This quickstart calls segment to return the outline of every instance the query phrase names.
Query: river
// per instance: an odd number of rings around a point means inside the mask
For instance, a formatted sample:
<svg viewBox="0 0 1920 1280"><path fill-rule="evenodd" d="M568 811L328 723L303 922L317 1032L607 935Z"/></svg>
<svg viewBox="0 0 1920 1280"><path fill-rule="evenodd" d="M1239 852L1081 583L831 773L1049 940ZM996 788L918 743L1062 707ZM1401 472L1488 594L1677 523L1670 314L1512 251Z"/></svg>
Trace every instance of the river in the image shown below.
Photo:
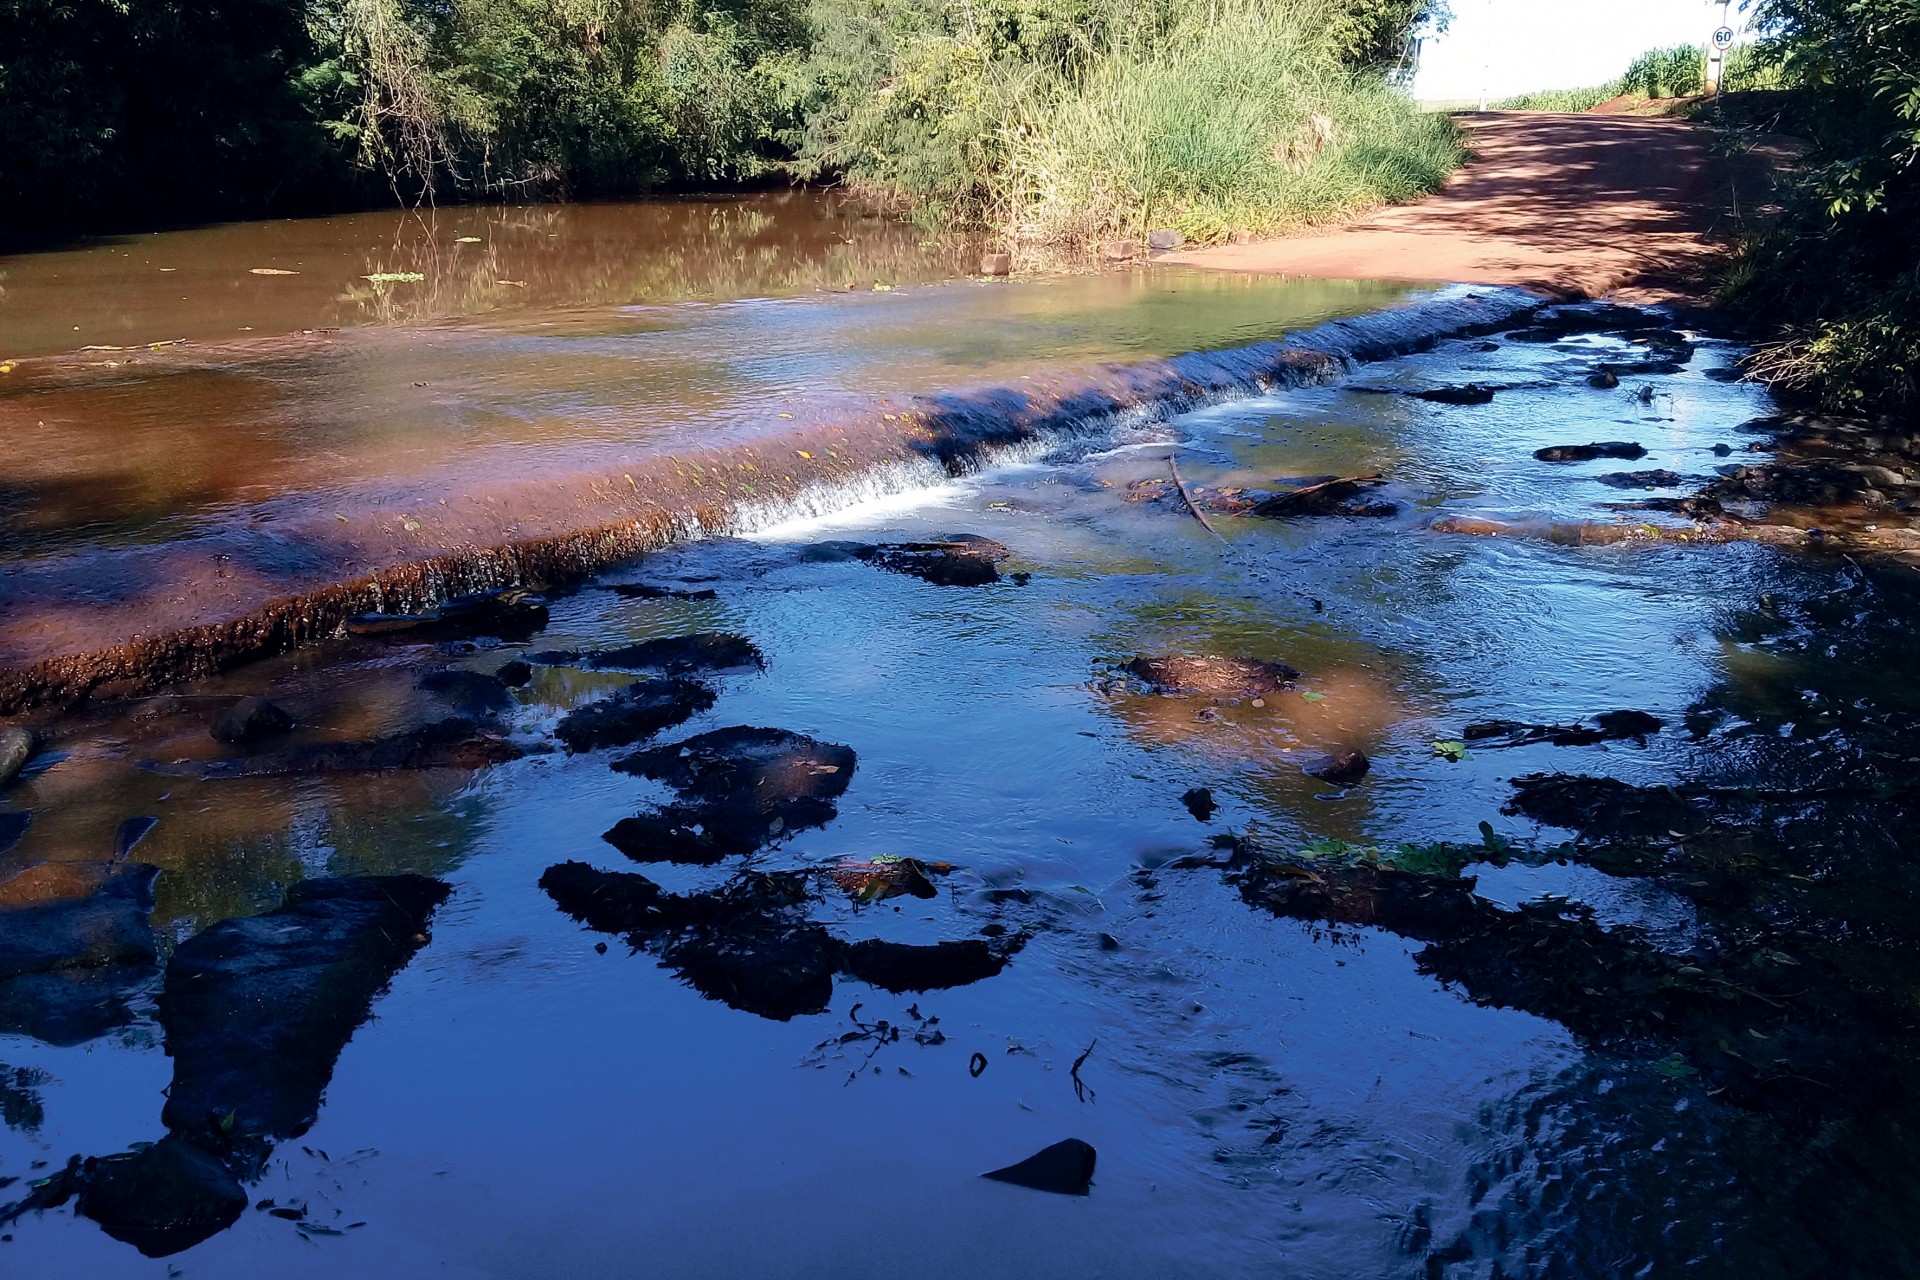
<svg viewBox="0 0 1920 1280"><path fill-rule="evenodd" d="M1461 335L1339 377L1097 417L957 467L797 504L545 590L551 618L532 636L335 636L173 688L32 713L51 743L0 801L30 821L0 856L0 902L32 910L111 859L152 864L160 959L219 921L268 913L303 878L419 873L452 891L335 1034L317 1013L295 1051L245 1053L231 1089L306 1100L316 1120L254 1133L244 1113L161 1118L210 1038L159 969L127 967L77 1020L0 989L0 1197L173 1131L221 1151L248 1206L141 1252L65 1202L6 1225L0 1265L17 1276L1101 1276L1802 1275L1900 1271L1920 1173L1903 1139L1916 1101L1896 1066L1914 1042L1908 791L1912 588L1872 566L1739 544L1578 546L1442 532L1439 517L1674 522L1615 474L1711 475L1775 406L1726 374L1739 348L1694 332L1675 367L1590 386L1596 366L1645 356L1645 330L1572 325L1560 332ZM1012 282L965 279L972 251L795 195L733 202L383 215L173 233L0 262L7 573L73 582L151 550L655 459L875 410L897 398L1253 343L1451 294L1374 282L1259 280L1152 268ZM656 741L758 725L852 748L817 805L700 864L625 857L602 833L696 793L608 767L625 749L556 750L561 717L630 683L591 654L709 631L749 638L765 662L698 676L713 696ZM465 713L518 754L485 766L221 778L207 722L238 695L268 695L296 715L290 745L364 742ZM586 918L551 870L569 863L646 879L710 914L672 929ZM1286 663L1298 676L1246 697L1158 693L1123 664L1170 651ZM862 942L985 942L996 970L916 992L862 964ZM873 544L944 543L964 533L1008 549L986 585L939 585L873 562ZM1271 519L1235 510L1240 491L1380 472L1368 513ZM1098 1151L1090 1195L1057 1195L977 1177L1070 1137ZM727 920L757 872L803 872L795 898ZM1639 460L1538 461L1536 448L1614 439L1643 447ZM765 986L806 945L840 959L792 991ZM926 895L865 889L896 857L925 869ZM1306 772L1340 750L1371 761L1349 786ZM1486 403L1443 403L1409 392L1496 386ZM1541 800L1564 778L1612 778L1616 788ZM1565 732L1624 709L1635 732Z"/></svg>

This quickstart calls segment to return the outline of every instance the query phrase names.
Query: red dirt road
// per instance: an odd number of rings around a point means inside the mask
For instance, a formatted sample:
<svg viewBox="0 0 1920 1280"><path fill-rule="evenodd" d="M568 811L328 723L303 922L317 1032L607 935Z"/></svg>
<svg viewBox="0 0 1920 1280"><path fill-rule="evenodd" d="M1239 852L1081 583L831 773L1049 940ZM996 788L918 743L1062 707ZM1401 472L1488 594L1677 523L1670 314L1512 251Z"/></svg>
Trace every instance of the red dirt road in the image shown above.
<svg viewBox="0 0 1920 1280"><path fill-rule="evenodd" d="M1586 114L1484 113L1460 117L1475 157L1440 192L1418 203L1389 208L1355 224L1292 238L1161 255L1156 261L1224 270L1305 276L1528 285L1558 293L1596 297L1620 293L1660 297L1686 291L1715 249L1707 233L1722 204L1722 180L1714 170L1705 129L1674 119Z"/></svg>

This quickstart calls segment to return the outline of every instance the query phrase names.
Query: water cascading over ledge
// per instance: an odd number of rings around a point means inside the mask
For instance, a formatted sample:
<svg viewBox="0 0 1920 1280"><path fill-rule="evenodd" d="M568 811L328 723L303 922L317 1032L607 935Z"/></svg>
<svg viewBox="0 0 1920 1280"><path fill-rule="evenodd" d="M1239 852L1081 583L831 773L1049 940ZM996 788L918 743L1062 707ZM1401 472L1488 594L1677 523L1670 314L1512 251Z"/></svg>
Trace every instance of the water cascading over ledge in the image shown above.
<svg viewBox="0 0 1920 1280"><path fill-rule="evenodd" d="M416 610L457 594L514 585L557 586L678 540L750 531L796 517L826 514L875 497L925 487L1069 437L1107 432L1123 415L1160 419L1212 402L1338 379L1351 365L1418 352L1442 340L1510 328L1549 301L1528 289L1451 287L1405 306L1324 324L1274 341L1124 364L1110 364L943 392L876 398L867 410L804 426L782 421L720 447L642 453L617 472L600 467L479 481L441 501L400 490L345 510L305 510L202 529L159 544L100 548L15 564L0 585L0 714L152 689L331 636L356 612Z"/></svg>

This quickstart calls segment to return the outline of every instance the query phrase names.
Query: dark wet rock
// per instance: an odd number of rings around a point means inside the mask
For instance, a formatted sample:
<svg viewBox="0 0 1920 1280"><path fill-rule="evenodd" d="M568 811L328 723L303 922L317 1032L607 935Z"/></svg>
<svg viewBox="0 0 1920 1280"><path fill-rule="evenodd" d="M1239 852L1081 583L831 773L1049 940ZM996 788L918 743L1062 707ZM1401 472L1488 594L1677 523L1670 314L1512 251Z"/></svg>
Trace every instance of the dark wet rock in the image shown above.
<svg viewBox="0 0 1920 1280"><path fill-rule="evenodd" d="M1550 446L1536 450L1533 456L1538 460L1550 462L1570 462L1589 461L1604 457L1634 460L1645 456L1647 449L1635 442L1607 441L1576 445L1564 445Z"/></svg>
<svg viewBox="0 0 1920 1280"><path fill-rule="evenodd" d="M209 734L214 740L229 744L249 743L282 734L294 727L295 718L278 704L262 697L244 697L218 713L209 728Z"/></svg>
<svg viewBox="0 0 1920 1280"><path fill-rule="evenodd" d="M943 541L867 545L855 551L854 556L884 569L916 577L933 584L947 586L977 586L999 582L998 564L1011 557L1011 550L998 542L975 535L956 535Z"/></svg>
<svg viewBox="0 0 1920 1280"><path fill-rule="evenodd" d="M525 687L530 681L533 673L532 665L524 660L515 659L502 664L495 672L496 677L504 685L511 688Z"/></svg>
<svg viewBox="0 0 1920 1280"><path fill-rule="evenodd" d="M152 887L159 870L145 864L130 864L110 874L97 892L85 898L0 910L0 978L72 968L152 964L156 957L154 936L148 918L153 906Z"/></svg>
<svg viewBox="0 0 1920 1280"><path fill-rule="evenodd" d="M628 745L679 724L714 705L715 694L709 687L682 677L641 680L624 687L610 697L575 708L559 721L554 734L570 751L581 752L608 747Z"/></svg>
<svg viewBox="0 0 1920 1280"><path fill-rule="evenodd" d="M1721 476L1701 489L1701 495L1720 500L1808 506L1833 506L1855 504L1881 508L1889 504L1888 490L1898 493L1911 485L1905 474L1869 464L1835 462L1817 459L1741 465L1720 468Z"/></svg>
<svg viewBox="0 0 1920 1280"><path fill-rule="evenodd" d="M1405 392L1409 398L1435 403L1460 406L1482 405L1492 402L1496 392L1502 388L1471 382L1466 384Z"/></svg>
<svg viewBox="0 0 1920 1280"><path fill-rule="evenodd" d="M1661 730L1665 722L1651 714L1635 710L1615 710L1594 716L1592 725L1540 725L1510 720L1497 720L1468 724L1462 734L1462 740L1486 747L1518 746L1539 743L1563 746L1579 746L1624 739L1642 739Z"/></svg>
<svg viewBox="0 0 1920 1280"><path fill-rule="evenodd" d="M671 675L765 667L765 658L754 642L734 633L704 632L678 637L664 637L614 649L590 652L570 651L550 651L527 655L529 661L543 665L576 667L580 669L649 672Z"/></svg>
<svg viewBox="0 0 1920 1280"><path fill-rule="evenodd" d="M116 831L115 848L115 860L124 860L139 843L158 825L159 818L149 815L139 815L122 820Z"/></svg>
<svg viewBox="0 0 1920 1280"><path fill-rule="evenodd" d="M348 618L345 624L348 633L365 636L387 636L407 640L444 640L484 636L512 640L527 640L547 626L550 614L544 600L520 588L457 597L434 609L416 614L365 613Z"/></svg>
<svg viewBox="0 0 1920 1280"><path fill-rule="evenodd" d="M727 927L708 927L670 941L661 957L699 991L742 1011L779 1021L826 1011L830 1003L839 945L823 926L802 921L770 918L741 920Z"/></svg>
<svg viewBox="0 0 1920 1280"><path fill-rule="evenodd" d="M706 811L695 805L669 805L619 820L603 834L603 839L629 858L640 863L677 863L691 865L710 865L736 855L752 852L769 838L752 834L718 833L709 831L703 821Z"/></svg>
<svg viewBox="0 0 1920 1280"><path fill-rule="evenodd" d="M778 1021L825 1010L831 998L833 976L840 964L840 945L824 927L806 920L807 877L800 873L747 873L716 892L669 896L642 875L601 871L579 862L550 867L539 884L564 912L598 930L626 934L633 945L653 948L664 966L674 970L698 990L733 1007Z"/></svg>
<svg viewBox="0 0 1920 1280"><path fill-rule="evenodd" d="M994 947L976 938L919 945L869 939L845 945L843 965L849 975L878 988L895 993L945 989L969 984L1000 974L1019 945Z"/></svg>
<svg viewBox="0 0 1920 1280"><path fill-rule="evenodd" d="M1681 515L1694 520L1721 521L1726 515L1725 508L1715 499L1695 495L1680 497L1655 497L1630 505L1638 509Z"/></svg>
<svg viewBox="0 0 1920 1280"><path fill-rule="evenodd" d="M1611 389L1616 388L1621 384L1618 374L1608 367L1603 366L1587 376L1586 380L1589 385L1599 389Z"/></svg>
<svg viewBox="0 0 1920 1280"><path fill-rule="evenodd" d="M131 994L157 976L157 970L143 965L119 965L98 969L72 969L20 975L0 981L0 1034L23 1035L58 1047L83 1044L133 1022L135 1016L127 1001Z"/></svg>
<svg viewBox="0 0 1920 1280"><path fill-rule="evenodd" d="M1209 788L1197 787L1188 790L1180 798L1182 803L1193 817L1202 822L1210 822L1217 808L1213 793Z"/></svg>
<svg viewBox="0 0 1920 1280"><path fill-rule="evenodd" d="M1647 489L1676 487L1686 482L1686 477L1670 470L1656 469L1643 471L1610 473L1596 477L1598 483L1620 489Z"/></svg>
<svg viewBox="0 0 1920 1280"><path fill-rule="evenodd" d="M842 972L889 991L944 989L996 975L1019 948L1019 941L995 946L977 939L921 945L869 941L847 944L807 917L813 876L805 872L746 873L712 892L670 895L642 875L602 870L574 862L555 865L544 873L539 884L564 912L595 930L624 935L632 946L649 950L696 989L735 1008L779 1021L825 1010L831 999L834 974Z"/></svg>
<svg viewBox="0 0 1920 1280"><path fill-rule="evenodd" d="M1711 448L1711 452L1718 457L1726 457L1731 455L1732 447L1723 443L1716 443Z"/></svg>
<svg viewBox="0 0 1920 1280"><path fill-rule="evenodd" d="M4 787L16 778L39 749L39 738L33 731L21 726L0 727L0 787Z"/></svg>
<svg viewBox="0 0 1920 1280"><path fill-rule="evenodd" d="M1646 712L1628 709L1623 709L1598 714L1594 718L1596 725L1611 738L1642 738L1659 732L1664 726L1664 721Z"/></svg>
<svg viewBox="0 0 1920 1280"><path fill-rule="evenodd" d="M0 856L11 851L23 838L32 821L32 813L23 812L0 812Z"/></svg>
<svg viewBox="0 0 1920 1280"><path fill-rule="evenodd" d="M710 588L693 589L665 587L641 583L610 584L607 589L624 598L654 600L710 601L717 598L717 592Z"/></svg>
<svg viewBox="0 0 1920 1280"><path fill-rule="evenodd" d="M1265 518L1286 518L1332 516L1359 517L1390 517L1398 512L1397 504L1372 502L1364 498L1365 491L1385 483L1384 477L1375 475L1348 477L1324 477L1262 498L1245 508L1252 514Z"/></svg>
<svg viewBox="0 0 1920 1280"><path fill-rule="evenodd" d="M172 1134L143 1149L90 1161L77 1205L78 1212L100 1224L109 1236L131 1245L150 1258L176 1254L234 1225L248 1204L247 1192L221 1158Z"/></svg>
<svg viewBox="0 0 1920 1280"><path fill-rule="evenodd" d="M1600 371L1614 375L1616 378L1643 375L1670 375L1680 373L1684 363L1673 359L1650 358L1636 361L1611 361L1602 363Z"/></svg>
<svg viewBox="0 0 1920 1280"><path fill-rule="evenodd" d="M418 687L463 717L474 720L494 719L513 710L517 704L506 681L497 676L461 668L450 668L428 673L420 679Z"/></svg>
<svg viewBox="0 0 1920 1280"><path fill-rule="evenodd" d="M219 922L179 945L167 968L158 1008L175 1071L161 1119L171 1130L226 1141L237 1135L279 1138L299 1135L312 1124L339 1053L367 1015L375 997L424 942L428 919L450 890L439 881L413 875L311 879L289 888L282 908L263 915Z"/></svg>
<svg viewBox="0 0 1920 1280"><path fill-rule="evenodd" d="M1525 816L1543 824L1576 830L1586 840L1640 840L1665 841L1702 832L1709 824L1709 818L1676 789L1668 787L1638 787L1609 778L1559 774L1534 774L1512 779L1517 793L1504 811Z"/></svg>
<svg viewBox="0 0 1920 1280"><path fill-rule="evenodd" d="M680 794L680 802L622 821L606 834L608 841L637 860L710 862L731 854L749 852L789 832L824 825L838 814L833 801L847 789L857 761L852 749L781 729L734 727L702 734L680 743L642 750L613 762L613 768L665 783Z"/></svg>
<svg viewBox="0 0 1920 1280"><path fill-rule="evenodd" d="M607 872L582 862L565 862L548 867L538 883L565 913L598 932L625 934L666 927L685 921L678 907L679 900L666 894L655 882L635 873Z"/></svg>
<svg viewBox="0 0 1920 1280"><path fill-rule="evenodd" d="M139 767L162 775L214 779L407 769L452 768L475 769L520 758L522 750L507 740L486 732L481 726L466 718L451 718L368 742L304 744L238 759L219 760L143 761Z"/></svg>
<svg viewBox="0 0 1920 1280"><path fill-rule="evenodd" d="M1292 687L1301 673L1286 664L1258 660L1189 655L1136 656L1119 669L1160 693L1190 693L1216 697L1254 697L1274 693Z"/></svg>
<svg viewBox="0 0 1920 1280"><path fill-rule="evenodd" d="M1669 321L1662 313L1614 303L1594 302L1564 304L1551 308L1534 317L1534 327L1564 335L1577 333L1600 332L1630 333L1667 328Z"/></svg>
<svg viewBox="0 0 1920 1280"><path fill-rule="evenodd" d="M1371 762L1364 752L1357 749L1344 749L1310 758L1302 764L1302 772L1339 787L1350 788L1358 784L1369 772Z"/></svg>
<svg viewBox="0 0 1920 1280"><path fill-rule="evenodd" d="M1097 1157L1095 1148L1080 1139L1067 1139L1050 1145L1021 1162L980 1175L985 1178L1036 1190L1071 1196L1085 1196L1090 1193Z"/></svg>

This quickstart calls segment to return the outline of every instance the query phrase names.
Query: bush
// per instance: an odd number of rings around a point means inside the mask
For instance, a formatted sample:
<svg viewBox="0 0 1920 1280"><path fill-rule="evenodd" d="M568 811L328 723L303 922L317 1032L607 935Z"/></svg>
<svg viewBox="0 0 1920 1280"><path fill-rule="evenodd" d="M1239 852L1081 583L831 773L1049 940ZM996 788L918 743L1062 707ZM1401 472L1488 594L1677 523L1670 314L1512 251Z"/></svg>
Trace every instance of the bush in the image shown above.
<svg viewBox="0 0 1920 1280"><path fill-rule="evenodd" d="M1837 408L1908 413L1920 410L1920 198L1920 0L1768 0L1758 12L1770 36L1767 51L1792 89L1794 118L1813 148L1791 180L1783 216L1744 241L1727 283L1726 299L1756 320L1775 326L1779 337L1762 348L1753 365L1758 374Z"/></svg>
<svg viewBox="0 0 1920 1280"><path fill-rule="evenodd" d="M900 2L851 10L842 3L816 3L815 20L828 28L804 70L812 96L807 128L796 140L796 171L807 177L838 171L858 187L890 193L927 213L989 225L1013 241L1068 244L1173 225L1196 239L1217 239L1234 229L1273 230L1429 191L1459 163L1460 151L1450 122L1422 114L1377 71L1355 68L1354 60L1378 57L1378 40L1360 40L1329 18L1335 7L1265 0L1159 0L1158 5L1082 0L1071 24L1057 26L1037 0L1002 0L993 23L972 23L965 4ZM1399 5L1403 18L1426 6Z"/></svg>

